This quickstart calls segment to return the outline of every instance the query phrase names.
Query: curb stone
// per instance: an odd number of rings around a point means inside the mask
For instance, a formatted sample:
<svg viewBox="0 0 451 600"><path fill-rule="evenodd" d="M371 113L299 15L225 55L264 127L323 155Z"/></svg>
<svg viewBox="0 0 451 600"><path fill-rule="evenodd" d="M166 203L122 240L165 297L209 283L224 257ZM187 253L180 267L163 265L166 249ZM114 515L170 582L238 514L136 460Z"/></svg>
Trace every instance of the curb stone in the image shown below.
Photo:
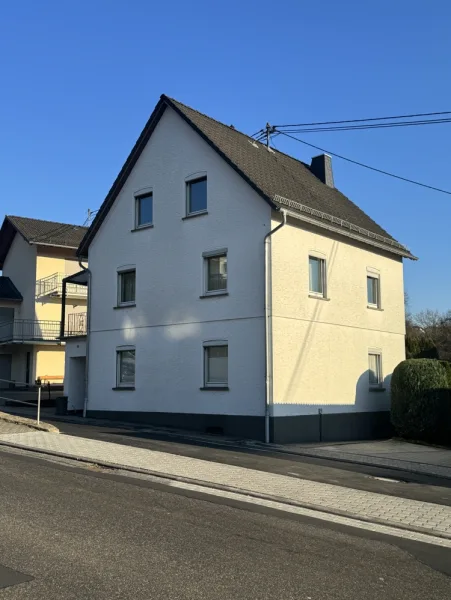
<svg viewBox="0 0 451 600"><path fill-rule="evenodd" d="M426 528L395 523L375 517L371 518L355 514L350 512L323 506L308 502L296 501L279 496L255 492L241 488L199 480L183 476L167 474L137 467L132 467L111 462L98 460L86 457L81 457L73 454L38 448L33 448L20 444L0 440L0 446L12 447L39 454L74 460L82 463L95 465L111 469L144 475L151 476L163 481L171 481L193 485L204 488L208 494L208 489L212 489L237 494L248 497L280 503L288 506L302 508L346 518L361 522L386 526L399 530L429 535L434 538L451 540L451 534L432 531Z"/></svg>
<svg viewBox="0 0 451 600"><path fill-rule="evenodd" d="M53 425L47 423L41 422L38 424L35 420L23 417L12 415L8 413L0 412L0 420L11 423L16 424L23 425L36 430L41 431L53 433L60 433L59 429Z"/></svg>
<svg viewBox="0 0 451 600"><path fill-rule="evenodd" d="M379 457L348 454L327 451L327 447L316 451L308 448L296 450L273 443L265 444L259 441L203 435L197 432L176 430L168 427L157 427L147 424L140 424L133 422L114 421L105 419L85 418L83 425L91 425L106 426L129 429L137 429L144 432L163 433L171 437L183 438L203 443L207 443L222 448L231 448L253 450L261 452L278 454L288 456L295 456L327 460L332 462L374 467L391 470L397 473L401 472L433 477L447 480L451 480L451 467L408 461L403 461L395 459L387 459ZM68 418L51 416L56 421L77 425L78 422ZM334 446L340 442L334 442Z"/></svg>

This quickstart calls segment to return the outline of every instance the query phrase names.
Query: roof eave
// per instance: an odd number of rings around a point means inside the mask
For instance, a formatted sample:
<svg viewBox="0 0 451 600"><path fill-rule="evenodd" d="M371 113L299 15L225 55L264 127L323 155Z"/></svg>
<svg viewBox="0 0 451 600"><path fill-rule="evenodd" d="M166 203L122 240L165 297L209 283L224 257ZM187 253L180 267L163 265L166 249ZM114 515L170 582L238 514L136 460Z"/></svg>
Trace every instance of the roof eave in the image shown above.
<svg viewBox="0 0 451 600"><path fill-rule="evenodd" d="M279 207L273 202L272 198L267 195L225 154L221 151L217 145L205 134L175 105L171 99L164 95L161 96L169 106L187 123L191 126L193 130L217 152L225 162L235 170L265 201L275 210L279 210Z"/></svg>
<svg viewBox="0 0 451 600"><path fill-rule="evenodd" d="M167 104L162 95L160 99L137 140L103 202L91 225L82 240L77 250L77 256L85 258L88 256L88 248L118 195L140 156L143 150L166 108Z"/></svg>
<svg viewBox="0 0 451 600"><path fill-rule="evenodd" d="M407 250L385 244L373 239L364 237L354 233L329 224L324 223L318 220L288 209L282 208L281 210L285 211L288 216L327 230L352 239L367 245L381 249L389 253L416 261L418 258L416 257Z"/></svg>
<svg viewBox="0 0 451 600"><path fill-rule="evenodd" d="M88 258L88 248L131 172L164 112L168 106L172 109L205 141L247 182L274 210L279 210L279 208L268 195L263 192L255 183L208 138L173 102L170 98L163 94L160 99L140 135L117 177L104 200L100 209L90 227L79 245L76 256Z"/></svg>

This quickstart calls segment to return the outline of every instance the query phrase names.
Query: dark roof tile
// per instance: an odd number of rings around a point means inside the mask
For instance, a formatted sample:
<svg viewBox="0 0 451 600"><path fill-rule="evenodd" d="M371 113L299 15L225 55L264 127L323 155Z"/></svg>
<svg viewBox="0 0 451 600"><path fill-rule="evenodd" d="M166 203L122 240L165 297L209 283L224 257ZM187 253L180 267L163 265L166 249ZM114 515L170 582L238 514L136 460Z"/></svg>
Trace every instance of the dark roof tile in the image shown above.
<svg viewBox="0 0 451 600"><path fill-rule="evenodd" d="M88 228L77 225L68 224L24 217L10 216L6 217L28 242L39 243L77 248Z"/></svg>
<svg viewBox="0 0 451 600"><path fill-rule="evenodd" d="M400 244L355 204L337 189L327 186L314 175L307 164L276 150L268 150L265 146L233 128L217 121L163 94L159 101L96 216L90 228L81 243L78 252L82 256L86 256L91 242L124 184L167 106L171 107L204 139L274 208L284 207L277 201L276 196L280 196L296 203L346 222L352 226L354 234L358 228L383 237L382 246L389 248L395 246L404 255L413 258L409 251ZM301 213L303 211L295 206L289 209ZM309 214L313 219L321 220L321 216ZM357 235L365 239L371 236L361 235L357 230Z"/></svg>
<svg viewBox="0 0 451 600"><path fill-rule="evenodd" d="M9 277L4 276L0 276L0 300L6 300L21 301L23 298L21 294L14 285Z"/></svg>

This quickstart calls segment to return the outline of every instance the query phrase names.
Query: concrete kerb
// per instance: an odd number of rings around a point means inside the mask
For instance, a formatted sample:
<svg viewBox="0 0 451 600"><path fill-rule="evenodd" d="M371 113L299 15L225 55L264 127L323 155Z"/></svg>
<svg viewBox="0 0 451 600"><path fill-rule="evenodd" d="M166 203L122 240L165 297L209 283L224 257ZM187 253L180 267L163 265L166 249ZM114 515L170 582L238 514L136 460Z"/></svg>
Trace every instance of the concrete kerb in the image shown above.
<svg viewBox="0 0 451 600"><path fill-rule="evenodd" d="M399 464L392 464L397 459L391 459L387 460L378 457L358 458L342 457L332 455L332 453L327 454L320 451L316 453L302 450L298 451L293 451L274 448L270 451L283 454L328 460L336 462L366 466L378 467L399 472L410 473L420 475L427 475L448 480L451 480L451 468L432 465L425 463L413 463L419 466L411 466L414 464L409 461L408 465L403 461L397 461Z"/></svg>
<svg viewBox="0 0 451 600"><path fill-rule="evenodd" d="M0 412L0 420L14 424L23 425L36 430L47 432L55 433L59 433L59 429L53 425L46 423L42 422L38 424L35 420L28 418L12 415L8 413Z"/></svg>
<svg viewBox="0 0 451 600"><path fill-rule="evenodd" d="M451 468L425 463L413 463L409 461L397 461L397 459L385 459L380 457L346 456L339 456L334 452L330 452L326 450L312 451L307 448L294 450L275 444L264 444L263 442L216 436L187 431L128 422L114 421L99 419L83 419L84 424L129 428L139 428L139 430L165 434L172 437L182 438L205 443L224 448L256 450L260 452L273 453L290 456L303 456L310 458L322 459L342 463L383 468L389 470L420 475L428 475L434 477L451 480ZM61 421L74 423L74 420L57 417Z"/></svg>
<svg viewBox="0 0 451 600"><path fill-rule="evenodd" d="M71 454L44 449L33 448L20 444L0 440L0 446L12 447L29 452L73 460L77 462L94 465L110 469L117 470L154 477L162 482L171 481L201 487L208 496L208 489L232 493L251 498L284 504L288 506L311 510L324 514L329 514L350 519L357 523L362 522L386 526L394 530L413 532L435 538L451 540L451 534L440 532L434 532L425 528L414 526L406 526L402 524L395 524L387 520L376 518L370 518L349 512L322 506L307 502L295 501L279 496L253 492L248 490L182 476L165 474L148 469L123 465L107 461L94 460L87 457L82 457Z"/></svg>
<svg viewBox="0 0 451 600"><path fill-rule="evenodd" d="M178 430L133 422L127 422L99 419L86 418L78 420L70 417L52 416L53 420L75 424L80 423L86 425L108 426L127 429L136 429L158 433L163 433L169 436L211 444L220 448L245 449L290 456L304 456L308 458L322 459L339 463L352 464L382 468L399 473L410 473L418 475L425 475L442 479L451 480L451 468L425 463L415 463L393 459L387 459L376 457L339 456L326 450L312 451L306 448L294 450L275 444L265 444L259 441L243 440L198 433L190 431ZM332 444L337 445L338 441Z"/></svg>

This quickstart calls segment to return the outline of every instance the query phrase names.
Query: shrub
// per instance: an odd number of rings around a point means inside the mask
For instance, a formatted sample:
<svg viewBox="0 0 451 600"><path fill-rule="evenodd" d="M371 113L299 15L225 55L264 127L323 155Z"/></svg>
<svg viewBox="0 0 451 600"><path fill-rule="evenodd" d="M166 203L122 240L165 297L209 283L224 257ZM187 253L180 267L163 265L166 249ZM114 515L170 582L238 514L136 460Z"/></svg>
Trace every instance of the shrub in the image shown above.
<svg viewBox="0 0 451 600"><path fill-rule="evenodd" d="M408 359L399 364L394 370L391 381L391 419L394 427L400 436L412 439L432 441L437 441L438 431L440 426L440 438L444 435L440 422L447 410L443 410L445 405L449 404L448 382L446 369L440 361L431 359Z"/></svg>
<svg viewBox="0 0 451 600"><path fill-rule="evenodd" d="M445 361L440 361L442 365L446 372L447 376L447 387L451 388L451 362Z"/></svg>

